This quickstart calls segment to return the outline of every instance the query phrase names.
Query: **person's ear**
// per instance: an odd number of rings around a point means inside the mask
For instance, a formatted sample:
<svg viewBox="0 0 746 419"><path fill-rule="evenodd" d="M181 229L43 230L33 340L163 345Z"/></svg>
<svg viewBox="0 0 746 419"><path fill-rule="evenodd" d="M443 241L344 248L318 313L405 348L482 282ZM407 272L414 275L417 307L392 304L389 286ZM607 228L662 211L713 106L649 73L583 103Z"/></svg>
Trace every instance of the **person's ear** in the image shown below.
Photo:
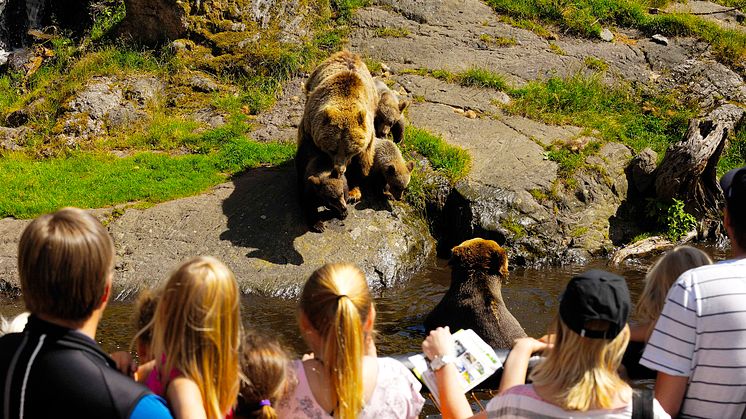
<svg viewBox="0 0 746 419"><path fill-rule="evenodd" d="M366 320L363 326L363 328L364 332L368 333L372 331L375 323L376 312L373 304L372 303Z"/></svg>
<svg viewBox="0 0 746 419"><path fill-rule="evenodd" d="M105 288L100 303L101 304L109 303L108 302L111 295L111 291L113 279L113 273L107 277Z"/></svg>

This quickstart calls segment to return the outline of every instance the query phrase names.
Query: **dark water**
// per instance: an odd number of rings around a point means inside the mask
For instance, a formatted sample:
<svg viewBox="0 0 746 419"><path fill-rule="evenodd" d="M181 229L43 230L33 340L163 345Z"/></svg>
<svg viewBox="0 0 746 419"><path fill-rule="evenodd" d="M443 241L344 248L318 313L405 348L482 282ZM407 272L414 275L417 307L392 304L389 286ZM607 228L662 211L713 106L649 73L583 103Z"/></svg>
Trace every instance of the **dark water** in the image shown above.
<svg viewBox="0 0 746 419"><path fill-rule="evenodd" d="M618 267L607 266L607 260L596 260L584 265L571 265L559 267L529 268L516 268L511 271L509 279L503 286L503 295L508 307L530 336L538 337L544 334L557 309L558 297L569 279L575 274L593 268L608 270L625 276L634 302L642 291L644 274L656 259L646 258L630 260ZM425 334L422 322L427 314L438 302L449 286L450 272L444 260L437 260L405 285L397 288L380 291L376 296L377 321L376 326L378 331L377 346L379 356L414 352L418 352ZM276 336L298 355L307 350L298 331L296 317L296 301L248 295L243 297L242 313L245 326L255 328L268 334ZM135 331L131 321L132 311L132 302L112 302L105 313L97 338L106 351L127 350ZM8 317L24 311L22 301L0 300L0 314ZM718 261L727 257L721 249L699 246ZM429 402L424 413L438 412Z"/></svg>

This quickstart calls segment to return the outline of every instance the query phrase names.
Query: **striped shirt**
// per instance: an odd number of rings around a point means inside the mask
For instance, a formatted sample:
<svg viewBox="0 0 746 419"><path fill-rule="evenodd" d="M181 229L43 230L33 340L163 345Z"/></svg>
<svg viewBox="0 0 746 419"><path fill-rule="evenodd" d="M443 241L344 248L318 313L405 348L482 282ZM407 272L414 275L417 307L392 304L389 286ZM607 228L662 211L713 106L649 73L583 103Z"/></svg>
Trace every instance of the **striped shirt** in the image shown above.
<svg viewBox="0 0 746 419"><path fill-rule="evenodd" d="M737 259L697 268L683 273L669 291L666 302L641 359L640 364L669 375L689 377L687 389L680 412L681 417L703 417L740 418L746 405L746 259Z"/></svg>
<svg viewBox="0 0 746 419"><path fill-rule="evenodd" d="M613 409L582 411L567 411L542 399L535 391L532 384L515 386L509 389L501 395L494 398L486 405L487 419L505 418L526 419L561 418L606 419L619 419L632 418L632 400L627 406ZM658 419L670 419L669 415L665 412L657 400L653 399L653 418Z"/></svg>

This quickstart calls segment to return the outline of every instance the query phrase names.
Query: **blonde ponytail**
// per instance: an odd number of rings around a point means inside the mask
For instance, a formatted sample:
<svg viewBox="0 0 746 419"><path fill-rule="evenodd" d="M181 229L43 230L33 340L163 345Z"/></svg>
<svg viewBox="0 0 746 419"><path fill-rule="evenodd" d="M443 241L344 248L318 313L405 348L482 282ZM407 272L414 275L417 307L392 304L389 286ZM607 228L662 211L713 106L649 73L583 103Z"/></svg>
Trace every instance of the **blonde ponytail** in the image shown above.
<svg viewBox="0 0 746 419"><path fill-rule="evenodd" d="M257 418L262 419L278 419L277 413L276 412L274 408L270 405L265 405L260 408L257 415Z"/></svg>
<svg viewBox="0 0 746 419"><path fill-rule="evenodd" d="M355 266L347 264L327 264L315 271L306 283L302 292L300 308L316 331L321 335L324 341L324 352L321 359L330 378L332 400L336 400L335 418L356 418L363 407L363 362L365 337L363 327L372 308L372 302L364 274Z"/></svg>

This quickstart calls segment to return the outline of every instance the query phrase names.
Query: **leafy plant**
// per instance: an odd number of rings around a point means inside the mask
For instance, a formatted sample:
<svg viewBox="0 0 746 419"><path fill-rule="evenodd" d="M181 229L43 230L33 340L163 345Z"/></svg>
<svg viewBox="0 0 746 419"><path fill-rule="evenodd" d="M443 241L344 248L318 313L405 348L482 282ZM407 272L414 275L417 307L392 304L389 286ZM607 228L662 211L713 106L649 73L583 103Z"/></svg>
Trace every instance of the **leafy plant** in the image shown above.
<svg viewBox="0 0 746 419"><path fill-rule="evenodd" d="M685 235L696 228L697 222L695 217L685 211L685 205L683 201L676 199L666 202L655 199L649 199L647 205L647 211L648 216L656 220L658 228L668 239L674 242L678 241Z"/></svg>

